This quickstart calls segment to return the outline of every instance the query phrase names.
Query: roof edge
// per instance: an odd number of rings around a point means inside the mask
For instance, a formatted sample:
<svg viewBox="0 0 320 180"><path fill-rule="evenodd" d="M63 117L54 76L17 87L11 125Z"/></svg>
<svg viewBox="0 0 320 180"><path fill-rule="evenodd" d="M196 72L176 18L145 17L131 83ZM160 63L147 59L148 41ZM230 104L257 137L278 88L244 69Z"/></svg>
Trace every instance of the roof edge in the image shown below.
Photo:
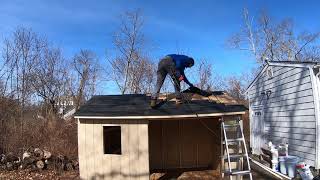
<svg viewBox="0 0 320 180"><path fill-rule="evenodd" d="M250 89L260 76L261 76L268 66L279 66L296 67L308 68L311 67L320 66L320 64L317 62L304 62L286 61L266 61L266 63L262 68L258 74L255 78L249 85L246 89L245 92L246 95L249 89Z"/></svg>
<svg viewBox="0 0 320 180"><path fill-rule="evenodd" d="M289 61L268 61L268 64L271 65L283 66L296 67L310 67L320 64L316 62L305 62Z"/></svg>
<svg viewBox="0 0 320 180"><path fill-rule="evenodd" d="M249 85L246 89L245 92L246 95L248 91L259 78L267 68L269 65L269 63L268 63L263 66L258 74L254 79Z"/></svg>
<svg viewBox="0 0 320 180"><path fill-rule="evenodd" d="M237 112L231 112L219 113L201 114L182 115L178 115L160 116L84 116L78 115L74 116L74 118L79 119L170 119L185 118L189 118L208 117L215 117L227 115L240 115L245 114L246 111L239 111Z"/></svg>

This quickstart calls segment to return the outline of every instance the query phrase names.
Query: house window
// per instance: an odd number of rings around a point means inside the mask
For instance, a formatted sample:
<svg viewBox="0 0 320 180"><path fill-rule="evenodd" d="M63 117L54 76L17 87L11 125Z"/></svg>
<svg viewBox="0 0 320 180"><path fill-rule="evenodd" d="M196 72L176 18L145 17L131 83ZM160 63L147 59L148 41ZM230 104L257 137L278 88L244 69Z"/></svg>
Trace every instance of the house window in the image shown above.
<svg viewBox="0 0 320 180"><path fill-rule="evenodd" d="M121 154L121 127L119 126L103 126L103 138L104 150L104 154Z"/></svg>
<svg viewBox="0 0 320 180"><path fill-rule="evenodd" d="M267 69L267 73L268 79L274 78L273 77L273 70L271 66Z"/></svg>

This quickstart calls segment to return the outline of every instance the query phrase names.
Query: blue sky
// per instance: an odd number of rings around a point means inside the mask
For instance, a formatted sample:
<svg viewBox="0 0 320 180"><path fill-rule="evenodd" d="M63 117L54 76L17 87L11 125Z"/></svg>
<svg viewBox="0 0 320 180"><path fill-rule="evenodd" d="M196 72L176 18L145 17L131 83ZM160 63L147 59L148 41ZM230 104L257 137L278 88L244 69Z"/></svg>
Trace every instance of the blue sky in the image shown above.
<svg viewBox="0 0 320 180"><path fill-rule="evenodd" d="M273 0L249 1L232 0L226 1L204 0L200 1L194 0L142 0L138 1L110 0L92 0L88 1L80 0L75 1L57 0L0 0L0 39L7 36L18 26L31 27L34 31L47 36L49 40L63 49L65 54L70 57L80 49L90 49L96 52L102 61L105 57L105 51L112 53L111 33L117 29L119 15L125 11L140 8L145 18L144 32L152 47L150 51L154 59L158 59L164 55L174 53L179 49L196 59L205 58L213 64L214 71L224 76L239 74L248 70L255 66L254 60L247 54L243 52L226 48L225 43L226 39L239 30L242 22L241 15L243 8L248 8L250 13L256 18L260 10L266 10L273 18L277 20L289 17L293 19L297 30L320 31L320 2L316 1Z"/></svg>

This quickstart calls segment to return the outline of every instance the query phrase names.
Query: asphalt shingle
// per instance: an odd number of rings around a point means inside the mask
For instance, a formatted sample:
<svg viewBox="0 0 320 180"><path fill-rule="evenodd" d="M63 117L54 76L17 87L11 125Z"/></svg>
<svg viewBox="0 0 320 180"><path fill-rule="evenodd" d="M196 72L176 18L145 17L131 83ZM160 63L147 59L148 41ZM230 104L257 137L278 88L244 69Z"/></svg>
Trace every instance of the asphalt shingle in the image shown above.
<svg viewBox="0 0 320 180"><path fill-rule="evenodd" d="M124 116L159 116L182 115L205 114L219 113L236 112L242 112L247 110L246 106L240 105L227 105L218 103L214 103L207 100L196 100L185 103L177 107L174 101L170 101L166 103L157 109L153 109L149 107L150 101L150 97L143 94L130 94L128 95L98 95L93 97L76 112L74 116L92 116L96 117L103 116L111 117Z"/></svg>

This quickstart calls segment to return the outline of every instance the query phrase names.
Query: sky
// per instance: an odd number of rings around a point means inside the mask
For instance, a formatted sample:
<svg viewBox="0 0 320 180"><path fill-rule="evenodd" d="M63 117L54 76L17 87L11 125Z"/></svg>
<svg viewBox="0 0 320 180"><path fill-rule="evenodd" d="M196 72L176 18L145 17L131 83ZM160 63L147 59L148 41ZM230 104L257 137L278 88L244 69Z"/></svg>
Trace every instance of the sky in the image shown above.
<svg viewBox="0 0 320 180"><path fill-rule="evenodd" d="M126 11L141 9L144 17L144 26L143 30L148 43L151 47L150 53L155 61L166 55L181 51L195 59L205 59L213 65L213 72L223 76L238 75L251 69L256 66L254 59L248 53L238 50L231 49L226 46L226 40L233 34L239 31L242 25L242 14L243 8L247 8L254 19L263 10L267 11L273 19L280 20L289 17L293 19L297 31L320 31L320 1L282 0L262 0L256 1L226 0L222 1L210 0L142 0L138 1L132 0L79 0L75 1L61 0L0 0L0 40L9 36L16 27L21 26L32 28L36 32L47 37L49 41L62 48L66 56L70 57L81 49L89 49L95 51L101 61L105 61L106 52L112 53L112 33L119 27L119 15ZM109 91L116 92L116 88L111 85Z"/></svg>

